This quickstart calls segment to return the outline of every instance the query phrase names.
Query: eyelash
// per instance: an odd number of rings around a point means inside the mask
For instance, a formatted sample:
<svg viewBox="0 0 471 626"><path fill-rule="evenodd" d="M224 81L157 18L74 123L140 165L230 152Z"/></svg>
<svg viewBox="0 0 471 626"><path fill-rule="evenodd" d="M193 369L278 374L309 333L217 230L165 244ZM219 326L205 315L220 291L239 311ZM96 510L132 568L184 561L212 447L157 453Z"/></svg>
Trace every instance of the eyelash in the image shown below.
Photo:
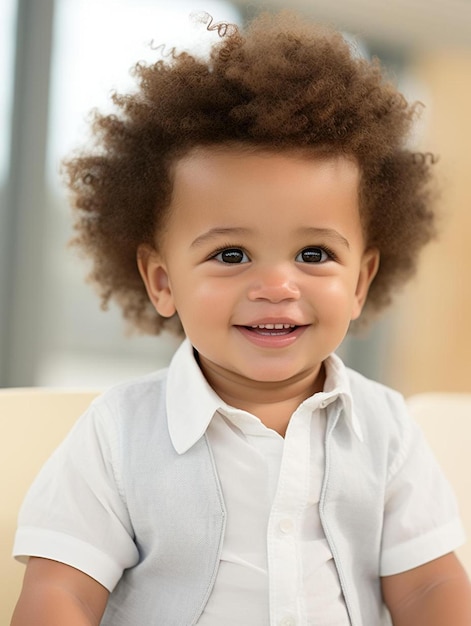
<svg viewBox="0 0 471 626"><path fill-rule="evenodd" d="M222 253L227 252L232 250L241 252L250 260L248 253L244 250L243 246L233 245L226 245L221 247L212 253L209 258L211 260L217 260L216 257ZM231 263L227 263L228 265ZM218 261L221 262L223 261Z"/></svg>
<svg viewBox="0 0 471 626"><path fill-rule="evenodd" d="M219 248L215 251L209 256L209 260L217 260L216 257L222 253L227 252L232 250L239 251L249 259L250 262L251 258L245 250L243 246L233 245L226 245ZM328 259L329 260L337 261L337 256L333 250L323 244L322 246L307 246L298 252L295 258L296 258L301 254L306 251L315 249L320 250L327 255ZM322 261L314 264L321 264L327 261ZM218 261L222 263L224 261ZM231 263L225 263L229 265Z"/></svg>
<svg viewBox="0 0 471 626"><path fill-rule="evenodd" d="M324 245L319 245L317 246L308 246L299 251L297 255L296 254L296 258L304 252L310 250L319 250L326 254L328 258L327 260L331 260L336 261L338 260L337 256L333 250L328 247ZM312 263L315 264L321 264L325 262L325 261L317 263Z"/></svg>

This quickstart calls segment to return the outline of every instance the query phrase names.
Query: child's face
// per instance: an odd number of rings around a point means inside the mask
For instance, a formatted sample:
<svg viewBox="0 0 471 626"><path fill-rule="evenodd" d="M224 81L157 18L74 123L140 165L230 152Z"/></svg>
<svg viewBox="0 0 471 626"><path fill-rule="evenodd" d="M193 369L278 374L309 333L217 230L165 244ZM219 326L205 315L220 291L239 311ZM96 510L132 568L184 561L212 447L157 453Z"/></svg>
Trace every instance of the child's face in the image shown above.
<svg viewBox="0 0 471 626"><path fill-rule="evenodd" d="M140 255L140 268L152 301L160 315L171 316L177 311L186 334L198 352L203 371L212 371L211 380L217 391L218 375L228 381L261 385L275 382L281 384L304 377L314 385L323 360L338 347L347 332L351 320L359 316L378 263L376 250L365 251L358 202L359 171L356 165L345 157L319 160L288 153L262 152L249 153L233 149L197 149L177 163L169 217L159 248L160 254Z"/></svg>

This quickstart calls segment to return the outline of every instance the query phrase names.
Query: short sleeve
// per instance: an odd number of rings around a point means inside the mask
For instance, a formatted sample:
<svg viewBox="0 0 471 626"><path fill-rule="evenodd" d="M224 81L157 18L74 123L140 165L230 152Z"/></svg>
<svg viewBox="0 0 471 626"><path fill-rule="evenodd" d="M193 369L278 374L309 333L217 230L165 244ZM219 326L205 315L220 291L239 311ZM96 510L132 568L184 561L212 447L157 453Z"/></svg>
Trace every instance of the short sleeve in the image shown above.
<svg viewBox="0 0 471 626"><path fill-rule="evenodd" d="M417 424L407 417L404 426L402 445L390 473L386 494L380 574L383 576L395 574L414 568L453 551L465 541L465 535L459 517L457 502L450 486Z"/></svg>
<svg viewBox="0 0 471 626"><path fill-rule="evenodd" d="M30 488L20 510L13 554L19 561L31 556L47 558L67 564L84 572L112 591L125 570L138 562L138 551L133 539L133 531L119 482L120 441L117 427L103 402L99 404L95 402L79 420L66 438L45 464Z"/></svg>

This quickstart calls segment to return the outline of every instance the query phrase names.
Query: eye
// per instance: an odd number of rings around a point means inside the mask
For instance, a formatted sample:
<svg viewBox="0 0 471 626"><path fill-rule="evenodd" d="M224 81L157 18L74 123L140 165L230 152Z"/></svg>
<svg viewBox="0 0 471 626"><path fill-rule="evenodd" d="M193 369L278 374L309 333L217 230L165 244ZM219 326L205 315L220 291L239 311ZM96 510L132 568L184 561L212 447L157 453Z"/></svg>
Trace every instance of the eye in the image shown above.
<svg viewBox="0 0 471 626"><path fill-rule="evenodd" d="M245 252L239 248L229 248L222 250L213 257L216 260L222 263L229 264L237 264L246 263L250 261L250 260Z"/></svg>
<svg viewBox="0 0 471 626"><path fill-rule="evenodd" d="M311 247L303 249L296 257L295 262L316 264L323 263L333 258L333 256L330 252L323 248L319 247Z"/></svg>

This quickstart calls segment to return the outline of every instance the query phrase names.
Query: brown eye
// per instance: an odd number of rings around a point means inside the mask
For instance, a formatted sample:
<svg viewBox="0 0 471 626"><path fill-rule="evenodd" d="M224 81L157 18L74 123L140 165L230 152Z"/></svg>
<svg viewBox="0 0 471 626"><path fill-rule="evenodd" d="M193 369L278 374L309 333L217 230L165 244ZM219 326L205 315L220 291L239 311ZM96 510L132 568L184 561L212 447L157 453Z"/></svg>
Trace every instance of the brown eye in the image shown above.
<svg viewBox="0 0 471 626"><path fill-rule="evenodd" d="M330 258L326 251L322 248L318 247L311 247L303 250L297 255L295 261L303 263L322 263L326 261Z"/></svg>
<svg viewBox="0 0 471 626"><path fill-rule="evenodd" d="M221 251L216 255L213 258L223 263L229 264L233 264L248 263L249 259L245 252L238 248L229 248Z"/></svg>

